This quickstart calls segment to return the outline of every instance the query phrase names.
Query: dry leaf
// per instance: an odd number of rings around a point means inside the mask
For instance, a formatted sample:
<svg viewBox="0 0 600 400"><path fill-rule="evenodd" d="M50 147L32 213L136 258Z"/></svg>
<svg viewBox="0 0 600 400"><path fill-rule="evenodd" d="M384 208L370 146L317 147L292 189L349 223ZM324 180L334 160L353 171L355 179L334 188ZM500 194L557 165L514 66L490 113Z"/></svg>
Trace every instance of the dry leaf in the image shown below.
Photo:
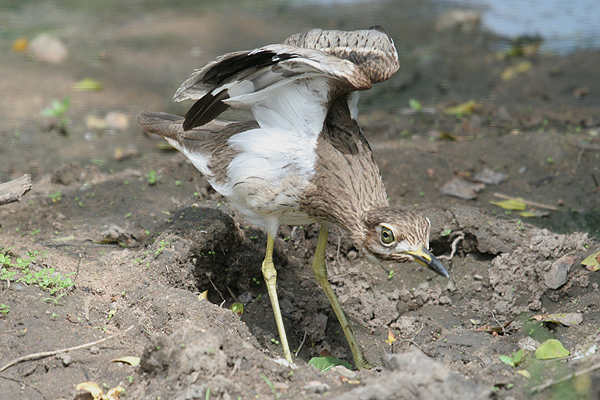
<svg viewBox="0 0 600 400"><path fill-rule="evenodd" d="M525 370L517 370L516 372L528 379L532 378L531 377L531 375L529 371Z"/></svg>
<svg viewBox="0 0 600 400"><path fill-rule="evenodd" d="M568 327L568 326L577 325L581 323L583 319L582 313L555 313L553 314L541 314L533 316L532 318L538 321L557 323L561 324Z"/></svg>
<svg viewBox="0 0 600 400"><path fill-rule="evenodd" d="M532 63L528 61L524 61L514 66L507 67L503 72L501 76L501 77L504 81L509 80L513 78L517 75L526 72L532 68Z"/></svg>
<svg viewBox="0 0 600 400"><path fill-rule="evenodd" d="M94 400L119 400L119 395L124 392L124 389L119 385L114 388L109 390L105 396L103 391L96 382L84 382L76 385L76 390L82 390L86 391L91 394Z"/></svg>
<svg viewBox="0 0 600 400"><path fill-rule="evenodd" d="M136 366L140 364L140 357L130 356L127 356L111 360L111 362L120 362L127 363L135 367Z"/></svg>
<svg viewBox="0 0 600 400"><path fill-rule="evenodd" d="M535 210L529 210L527 211L519 212L519 216L526 218L529 217L542 217L547 216L551 213L549 211Z"/></svg>
<svg viewBox="0 0 600 400"><path fill-rule="evenodd" d="M19 52L23 52L26 51L29 45L28 39L23 37L18 39L17 39L12 43L12 47L13 51Z"/></svg>
<svg viewBox="0 0 600 400"><path fill-rule="evenodd" d="M475 183L471 182L464 178L456 176L448 181L440 188L440 192L443 194L452 196L464 199L473 199L477 197L477 193L485 188L485 184L481 183Z"/></svg>
<svg viewBox="0 0 600 400"><path fill-rule="evenodd" d="M587 269L593 272L600 270L600 251L591 254L582 261L581 264L586 266Z"/></svg>
<svg viewBox="0 0 600 400"><path fill-rule="evenodd" d="M105 399L105 397L103 391L98 385L97 383L93 382L84 382L82 383L81 383L76 386L76 390L83 390L89 392L92 396L94 400L101 400Z"/></svg>
<svg viewBox="0 0 600 400"><path fill-rule="evenodd" d="M473 179L476 181L481 182L487 184L491 184L496 185L506 180L507 176L504 172L499 171L495 171L492 169L486 167L480 172L476 174Z"/></svg>
<svg viewBox="0 0 600 400"><path fill-rule="evenodd" d="M93 115L87 115L86 118L86 127L89 129L93 129L102 130L107 128L107 126L106 121L102 118L97 117Z"/></svg>
<svg viewBox="0 0 600 400"><path fill-rule="evenodd" d="M444 110L446 114L458 116L466 114L471 114L477 105L477 103L473 100L466 102L453 107L449 107Z"/></svg>
<svg viewBox="0 0 600 400"><path fill-rule="evenodd" d="M395 336L390 328L388 328L388 339L385 340L385 342L389 344L393 344L393 343L398 340L395 337Z"/></svg>
<svg viewBox="0 0 600 400"><path fill-rule="evenodd" d="M73 84L73 89L77 91L98 91L103 90L103 85L100 81L90 78L83 78L83 79L74 85Z"/></svg>
<svg viewBox="0 0 600 400"><path fill-rule="evenodd" d="M109 390L106 395L106 400L119 400L119 395L125 391L120 385L119 385L114 388Z"/></svg>

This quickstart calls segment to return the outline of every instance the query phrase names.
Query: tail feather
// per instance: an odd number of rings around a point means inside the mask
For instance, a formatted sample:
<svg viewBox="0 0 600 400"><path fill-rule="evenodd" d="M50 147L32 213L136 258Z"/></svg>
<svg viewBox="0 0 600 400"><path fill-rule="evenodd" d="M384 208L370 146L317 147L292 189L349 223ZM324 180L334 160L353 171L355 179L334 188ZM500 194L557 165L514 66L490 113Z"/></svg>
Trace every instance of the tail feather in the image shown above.
<svg viewBox="0 0 600 400"><path fill-rule="evenodd" d="M166 113L158 112L143 112L137 115L138 122L142 127L147 132L159 135L163 137L178 140L178 136L184 132L183 127L183 123L184 119L182 117Z"/></svg>

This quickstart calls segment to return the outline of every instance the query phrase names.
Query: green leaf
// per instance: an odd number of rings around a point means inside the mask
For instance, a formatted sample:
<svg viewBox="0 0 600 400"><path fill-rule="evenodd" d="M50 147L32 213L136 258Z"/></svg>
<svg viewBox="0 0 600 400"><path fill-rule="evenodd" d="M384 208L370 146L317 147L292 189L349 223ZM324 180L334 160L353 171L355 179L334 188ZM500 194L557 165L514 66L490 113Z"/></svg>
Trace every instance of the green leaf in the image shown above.
<svg viewBox="0 0 600 400"><path fill-rule="evenodd" d="M410 99L409 102L409 106L414 110L418 112L419 111L421 111L422 107L422 105L418 100L414 99Z"/></svg>
<svg viewBox="0 0 600 400"><path fill-rule="evenodd" d="M504 209L511 210L515 210L520 211L525 210L526 206L526 204L518 199L508 199L510 200L506 200L497 202L489 202Z"/></svg>
<svg viewBox="0 0 600 400"><path fill-rule="evenodd" d="M511 355L512 356L500 355L499 357L501 361L513 367L515 367L522 361L523 357L523 350L521 349L516 352Z"/></svg>
<svg viewBox="0 0 600 400"><path fill-rule="evenodd" d="M325 357L313 357L307 364L312 365L316 368L321 372L325 372L332 368L336 366L341 365L345 367L350 370L352 370L352 366L348 363L331 356Z"/></svg>
<svg viewBox="0 0 600 400"><path fill-rule="evenodd" d="M565 349L561 342L555 339L548 339L543 343L536 349L535 354L536 358L541 360L561 358L567 356L571 353Z"/></svg>
<svg viewBox="0 0 600 400"><path fill-rule="evenodd" d="M233 312L241 315L244 311L244 308L242 303L233 303L230 308Z"/></svg>
<svg viewBox="0 0 600 400"><path fill-rule="evenodd" d="M73 86L73 89L79 91L99 91L103 89L103 85L100 81L90 78L84 78L81 80Z"/></svg>
<svg viewBox="0 0 600 400"><path fill-rule="evenodd" d="M513 367L515 367L515 364L513 358L509 356L505 355L500 355L499 357L501 361Z"/></svg>
<svg viewBox="0 0 600 400"><path fill-rule="evenodd" d="M449 115L460 116L464 115L465 114L471 114L474 110L476 108L477 104L475 101L471 100L471 101L466 102L453 107L448 107L444 112Z"/></svg>
<svg viewBox="0 0 600 400"><path fill-rule="evenodd" d="M520 349L515 353L513 355L513 361L515 365L519 365L523 358L523 351L524 350Z"/></svg>
<svg viewBox="0 0 600 400"><path fill-rule="evenodd" d="M40 114L44 116L62 118L69 108L70 103L70 99L67 97L65 97L62 103L55 99L51 102L51 106L42 110L41 110Z"/></svg>
<svg viewBox="0 0 600 400"><path fill-rule="evenodd" d="M522 211L524 212L520 212L519 215L520 216L524 218L536 217L539 216L535 213L527 211Z"/></svg>

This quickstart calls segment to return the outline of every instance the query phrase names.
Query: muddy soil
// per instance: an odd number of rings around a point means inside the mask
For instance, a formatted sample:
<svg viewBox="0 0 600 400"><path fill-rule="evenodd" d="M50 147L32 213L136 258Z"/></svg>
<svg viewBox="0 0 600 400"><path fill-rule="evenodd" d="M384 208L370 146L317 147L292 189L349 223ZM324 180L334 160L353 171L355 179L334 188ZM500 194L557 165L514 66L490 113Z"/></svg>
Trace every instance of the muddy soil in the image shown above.
<svg viewBox="0 0 600 400"><path fill-rule="evenodd" d="M68 348L110 338L93 346L18 362L0 372L0 399L90 399L74 386L91 380L106 391L119 385L126 389L122 399L201 399L302 398L369 399L596 398L600 389L598 364L600 276L579 263L599 248L600 222L600 69L600 51L589 51L563 56L537 54L503 59L471 33L453 30L451 39L461 45L428 49L435 56L418 59L419 51L406 51L401 73L364 98L360 122L374 149L393 206L420 210L432 220L432 249L452 271L450 279L439 278L415 264L379 266L363 259L340 228L333 228L326 253L330 279L373 370L354 372L339 366L322 373L306 363L313 357L326 353L351 363L352 357L341 329L310 268L318 231L318 226L282 227L276 240L275 253L280 301L296 367L282 366L277 332L260 268L266 241L265 233L240 218L181 154L155 148L160 139L146 136L132 121L141 110L184 112L168 102L179 81L155 83L166 68L186 76L199 60L172 60L177 49L162 44L144 73L118 76L102 93L72 93L71 131L65 136L49 128L47 119L23 110L24 104L37 109L45 104L39 93L62 93L82 76L73 68L57 68L35 63L11 53L0 61L7 80L3 84L3 114L13 116L0 132L1 181L33 173L33 190L19 202L0 207L0 250L12 260L4 262L5 271L18 274L0 281L0 368L20 356ZM487 186L469 201L440 193L442 186L458 174L468 180L486 168L506 174L505 182ZM539 203L534 210L556 209L544 217L525 218L490 204L499 193ZM122 129L93 131L84 141L86 115L100 115L116 108L130 119ZM558 339L571 355L557 360L536 360L532 348L550 338ZM121 51L119 39L150 34L140 21L123 26L107 43L114 55ZM582 318L570 326L531 319L543 313L573 313ZM183 35L188 22L163 15L161 29ZM500 77L504 69L528 61L531 68L505 81ZM443 111L473 99L477 102L471 111L457 117ZM525 359L514 368L500 360L524 348ZM140 366L112 361L127 356L141 357ZM420 99L426 108L420 111L405 106L411 98ZM562 376L591 367L588 372L555 384ZM150 53L136 49L136 58L150 63ZM242 316L229 310L233 302L244 304ZM130 157L119 157L124 148Z"/></svg>

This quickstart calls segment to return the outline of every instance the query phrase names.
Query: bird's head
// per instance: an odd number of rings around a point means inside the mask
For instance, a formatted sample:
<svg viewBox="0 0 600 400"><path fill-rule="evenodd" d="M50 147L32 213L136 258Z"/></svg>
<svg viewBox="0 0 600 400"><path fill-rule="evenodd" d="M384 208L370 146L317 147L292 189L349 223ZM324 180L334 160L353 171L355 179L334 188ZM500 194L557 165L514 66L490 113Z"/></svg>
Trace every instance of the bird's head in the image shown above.
<svg viewBox="0 0 600 400"><path fill-rule="evenodd" d="M363 234L364 252L367 256L379 262L397 262L395 263L414 261L428 268L445 277L449 276L445 268L438 259L433 256L429 249L429 239L431 224L429 220L421 215L410 211L400 211L389 209L376 209L366 213L363 218L364 228Z"/></svg>

